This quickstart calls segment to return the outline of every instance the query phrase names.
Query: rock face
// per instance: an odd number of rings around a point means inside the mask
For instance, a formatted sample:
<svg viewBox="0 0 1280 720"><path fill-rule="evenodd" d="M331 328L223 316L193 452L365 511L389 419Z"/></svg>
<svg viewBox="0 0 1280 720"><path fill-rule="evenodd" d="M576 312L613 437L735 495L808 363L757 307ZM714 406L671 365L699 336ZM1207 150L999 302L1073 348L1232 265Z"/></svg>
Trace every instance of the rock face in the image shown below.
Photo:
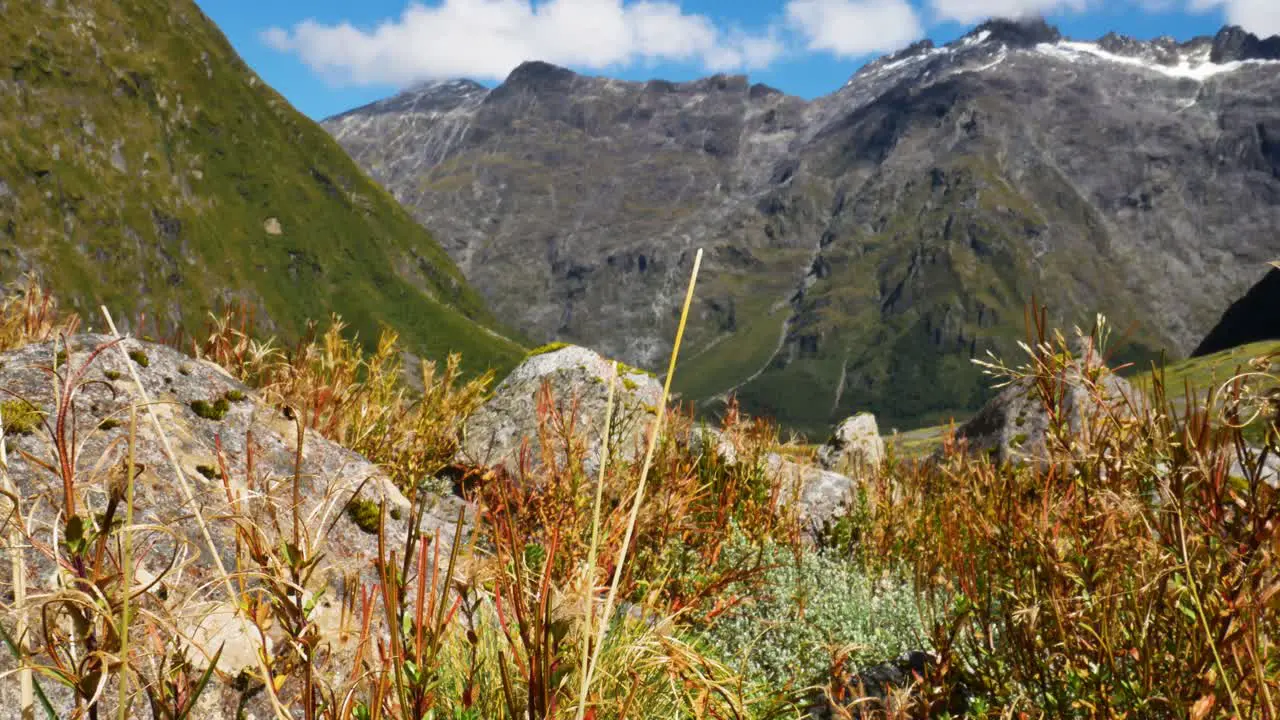
<svg viewBox="0 0 1280 720"><path fill-rule="evenodd" d="M234 516L258 527L276 544L276 522L290 535L292 493L297 446L297 427L276 408L261 404L250 391L218 367L160 346L127 339L128 360L113 346L90 359L92 353L112 339L99 335L71 336L69 354L58 357L64 346L42 343L0 355L0 407L6 413L8 476L18 492L34 545L55 548L66 520L63 482L39 462L58 467L49 435L37 422L13 423L32 404L54 426L57 416L49 374L57 356L61 375L81 374L66 420L67 439L75 432L76 515L90 519L105 511L110 485L124 476L129 405L142 400L130 375L130 366L138 373L153 404L139 411L135 462L142 466L136 482L135 538L138 583L159 582L139 603L161 603L148 609L166 616L192 641L187 653L198 667L208 666L206 653L227 642L218 667L233 679L242 668L255 667L255 653L263 646L257 633L230 605L194 515L205 517L224 567L237 571ZM308 431L304 438L299 472L302 526L322 558L307 593L325 592L317 605L316 622L336 658L353 654L356 634L340 633L341 608L351 587L367 587L376 581L377 538L359 527L345 510L349 498L388 503L388 536L401 538L408 531L400 515L409 503L380 470L361 457ZM53 567L44 551L26 550L28 597L55 591ZM242 691L216 683L203 699L198 717L233 718ZM434 513L424 518L427 533L439 529L445 542L451 539L460 500L442 497ZM148 413L158 419L195 499L189 503ZM17 681L0 682L0 718L17 718ZM69 716L68 696L54 692L58 716ZM0 572L0 593L12 600L11 576ZM0 652L0 673L12 668L12 655ZM261 713L264 697L259 693L248 705ZM268 634L268 649L279 644L278 630ZM238 509L231 507L227 493L238 497ZM0 499L7 515L10 502Z"/></svg>
<svg viewBox="0 0 1280 720"><path fill-rule="evenodd" d="M818 451L818 460L824 469L858 473L878 466L885 459L885 445L874 416L869 413L860 413L841 422L828 440Z"/></svg>
<svg viewBox="0 0 1280 720"><path fill-rule="evenodd" d="M1214 63L1254 60L1280 60L1280 36L1273 36L1267 39L1261 39L1237 27L1230 27L1225 29L1215 37L1210 58Z"/></svg>
<svg viewBox="0 0 1280 720"><path fill-rule="evenodd" d="M341 144L429 228L500 314L538 342L556 339L583 344L638 366L657 370L667 354L679 299L696 247L707 250L675 390L709 405L733 389L747 412L770 416L817 437L857 410L870 410L885 425L911 427L969 415L992 397L986 378L969 361L989 349L1008 357L1024 334L1024 306L1035 290L1061 326L1083 323L1100 310L1118 327L1136 328L1118 360L1186 356L1280 248L1280 66L1266 42L1234 28L1186 42L1108 36L1098 43L1068 41L1046 24L996 21L942 47L925 41L861 68L844 87L810 102L736 76L716 76L692 82L620 82L531 62L492 91L466 81L425 85L323 122Z"/></svg>
<svg viewBox="0 0 1280 720"><path fill-rule="evenodd" d="M552 410L573 423L575 441L583 444L591 461L597 460L606 410L611 361L593 351L578 346L567 346L530 356L496 387L490 400L471 415L465 426L460 459L470 463L489 466L506 465L510 471L518 468L522 445L528 441L530 463L540 462L541 443L538 432L540 415L547 418ZM615 405L610 438L611 451L629 458L641 452L661 396L661 385L653 376L622 365L617 376Z"/></svg>
<svg viewBox="0 0 1280 720"><path fill-rule="evenodd" d="M1047 457L1050 417L1040 393L1031 380L1023 379L1014 382L1005 388L972 418L957 430L957 439L965 440L967 450L973 454L986 453L997 463L1039 463ZM1080 363L1063 373L1061 411L1067 416L1071 435L1078 436L1087 430L1093 418L1101 417L1102 413L1128 414L1131 408L1141 408L1142 395L1125 380L1101 368L1102 375L1097 382L1101 398L1095 398L1082 374L1088 371Z"/></svg>
<svg viewBox="0 0 1280 720"><path fill-rule="evenodd" d="M1253 342L1280 339L1280 269L1272 269L1245 294L1230 305L1219 321L1204 338L1192 353L1193 357L1207 355Z"/></svg>

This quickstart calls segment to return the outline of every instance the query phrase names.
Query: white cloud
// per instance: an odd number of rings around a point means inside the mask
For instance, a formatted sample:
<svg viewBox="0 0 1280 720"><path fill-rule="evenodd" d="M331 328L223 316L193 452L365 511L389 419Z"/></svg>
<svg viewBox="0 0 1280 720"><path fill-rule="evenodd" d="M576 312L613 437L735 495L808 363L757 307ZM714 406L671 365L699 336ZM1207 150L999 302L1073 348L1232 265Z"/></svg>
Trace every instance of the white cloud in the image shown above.
<svg viewBox="0 0 1280 720"><path fill-rule="evenodd" d="M964 24L979 22L993 17L1010 18L1018 18L1067 11L1080 12L1088 9L1096 3L1092 0L931 0L931 7L936 18L942 21L952 21Z"/></svg>
<svg viewBox="0 0 1280 720"><path fill-rule="evenodd" d="M1191 8L1196 11L1205 11L1222 7L1228 23L1241 26L1246 30L1262 37L1280 34L1280 0L1191 0Z"/></svg>
<svg viewBox="0 0 1280 720"><path fill-rule="evenodd" d="M588 69L601 69L645 62L683 62L697 64L709 70L754 69L767 66L784 51L775 33L758 34L720 29L707 16L685 13L677 4L663 0L546 0L535 4L530 0L445 0L438 4L411 3L399 17L367 30L344 23L329 26L308 19L289 29L269 28L260 35L264 43L277 50L296 54L307 66L336 84L404 84L420 80L459 77L501 80L522 61L537 60Z"/></svg>
<svg viewBox="0 0 1280 720"><path fill-rule="evenodd" d="M909 44L924 32L916 10L905 0L791 0L785 5L788 24L804 36L809 50L829 52L842 57L854 57L876 52L893 52Z"/></svg>

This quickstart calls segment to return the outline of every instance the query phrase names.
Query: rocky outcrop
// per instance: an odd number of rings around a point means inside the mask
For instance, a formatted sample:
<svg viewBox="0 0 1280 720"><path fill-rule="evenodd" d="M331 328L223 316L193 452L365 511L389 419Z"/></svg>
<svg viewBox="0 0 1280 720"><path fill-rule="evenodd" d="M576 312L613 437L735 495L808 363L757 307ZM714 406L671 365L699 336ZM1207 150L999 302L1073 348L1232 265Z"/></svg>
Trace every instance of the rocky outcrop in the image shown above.
<svg viewBox="0 0 1280 720"><path fill-rule="evenodd" d="M744 409L815 436L857 410L871 410L883 425L909 427L970 415L994 395L971 357L1014 354L1032 293L1052 308L1061 327L1099 311L1128 332L1122 360L1183 356L1194 348L1228 304L1255 282L1259 265L1280 255L1280 104L1280 69L1264 41L1228 28L1216 38L1142 40L1112 35L1097 43L1070 41L1044 22L996 20L944 46L925 42L863 66L845 85L811 102L752 84L742 76L718 76L690 82L624 82L529 62L493 91L465 82L427 85L323 122L339 143L431 229L500 314L538 343L555 339L582 344L640 367L660 370L674 332L679 294L698 246L706 252L675 389L708 409L732 390Z"/></svg>
<svg viewBox="0 0 1280 720"><path fill-rule="evenodd" d="M377 538L350 508L386 503L388 537L405 537L408 501L374 464L308 430L299 437L299 427L279 408L262 403L251 390L214 365L155 344L88 334L72 336L67 343L31 345L0 356L0 412L4 417L7 475L20 500L31 543L23 555L29 598L57 592L58 580L49 553L65 536L67 487L52 468L68 467L73 474L74 513L92 524L116 496L125 474L130 405L138 404L134 533L137 585L149 588L136 601L188 639L187 654L196 667L206 667L212 652L223 645L218 667L230 680L254 664L264 641L229 601L196 517L205 518L224 568L252 574L253 564L237 554L237 527L257 527L273 548L291 538L295 481L304 543L321 558L304 591L318 600L313 618L330 652L341 659L355 652L355 636L342 610L351 589L376 584ZM194 716L233 719L242 693L255 694L248 707L263 711L261 689L215 683ZM461 500L442 497L424 519L424 531L450 541ZM18 681L0 681L0 718L16 717ZM7 570L0 573L0 594L12 602L12 580ZM66 694L52 693L60 717L70 717ZM283 641L276 626L265 639L268 652ZM12 655L0 652L0 673L12 668ZM139 375L148 405L131 377ZM54 384L66 410L59 415ZM189 500L179 473L193 492ZM12 507L0 499L6 518Z"/></svg>
<svg viewBox="0 0 1280 720"><path fill-rule="evenodd" d="M1013 48L1033 48L1041 43L1052 44L1064 39L1061 32L1041 18L1019 20L997 19L990 20L980 25L968 35L972 37L981 35L985 40L991 40Z"/></svg>
<svg viewBox="0 0 1280 720"><path fill-rule="evenodd" d="M721 430L707 425L702 424L692 428L688 438L688 447L696 456L705 453L714 453L719 462L735 466L738 462L738 453L737 448L730 437Z"/></svg>
<svg viewBox="0 0 1280 720"><path fill-rule="evenodd" d="M1261 39L1249 33L1239 26L1229 26L1222 29L1214 38L1211 57L1212 61L1217 63L1237 61L1258 60L1280 60L1280 36Z"/></svg>
<svg viewBox="0 0 1280 720"><path fill-rule="evenodd" d="M572 430L572 440L585 450L590 463L597 460L607 404L609 378L613 375L612 361L591 350L573 345L533 353L495 388L490 399L469 417L465 425L459 460L476 465L491 466L505 465L512 472L520 466L522 449L527 443L530 464L541 462L542 443L539 431L540 426L556 437L561 423ZM616 397L609 444L616 456L631 458L640 452L661 397L661 384L651 375L620 364L616 378ZM557 437L554 450L562 454L563 442Z"/></svg>
<svg viewBox="0 0 1280 720"><path fill-rule="evenodd" d="M817 457L820 464L825 470L836 470L857 475L871 470L879 466L885 458L885 444L878 427L875 416L870 413L860 413L842 421L828 440L818 451Z"/></svg>
<svg viewBox="0 0 1280 720"><path fill-rule="evenodd" d="M1003 389L972 418L957 430L956 435L969 453L987 455L996 463L1041 464L1049 457L1051 417L1041 390L1033 378L1023 378L1013 382ZM1051 392L1058 397L1058 410L1066 420L1065 441L1088 441L1086 436L1109 417L1124 417L1143 407L1144 398L1129 382L1097 364L1077 361L1055 379Z"/></svg>

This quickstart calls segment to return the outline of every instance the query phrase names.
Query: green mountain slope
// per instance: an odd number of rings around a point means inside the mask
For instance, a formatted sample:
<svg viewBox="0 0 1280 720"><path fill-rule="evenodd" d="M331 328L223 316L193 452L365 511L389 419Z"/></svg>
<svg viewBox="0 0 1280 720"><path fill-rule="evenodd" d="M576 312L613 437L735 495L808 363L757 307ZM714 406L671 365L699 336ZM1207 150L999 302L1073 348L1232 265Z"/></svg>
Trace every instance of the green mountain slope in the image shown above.
<svg viewBox="0 0 1280 720"><path fill-rule="evenodd" d="M245 301L268 317L268 329L287 337L299 333L306 321L339 312L363 338L374 338L382 322L396 328L413 351L433 359L460 350L471 370L509 367L519 358L520 346L508 339L442 248L380 188L372 183L320 127L304 117L246 67L214 24L189 0L75 1L0 3L0 223L0 283L32 270L88 317L104 302L119 316L147 315L164 327L199 324L211 308Z"/></svg>

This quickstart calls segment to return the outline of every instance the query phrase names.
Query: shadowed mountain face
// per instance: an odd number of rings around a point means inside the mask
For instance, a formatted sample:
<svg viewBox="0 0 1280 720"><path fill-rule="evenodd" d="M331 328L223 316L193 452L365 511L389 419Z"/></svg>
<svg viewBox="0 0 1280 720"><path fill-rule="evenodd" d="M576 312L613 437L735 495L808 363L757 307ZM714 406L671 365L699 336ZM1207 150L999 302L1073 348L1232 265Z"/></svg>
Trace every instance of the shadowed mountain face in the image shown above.
<svg viewBox="0 0 1280 720"><path fill-rule="evenodd" d="M121 322L144 314L163 329L200 327L217 305L245 303L258 311L259 324L286 337L302 334L306 321L337 312L370 343L384 323L396 329L413 352L436 359L461 349L471 369L512 367L522 350L490 329L498 325L441 246L350 159L320 127L297 112L246 67L223 36L190 0L0 1L0 194L0 284L33 271L91 322L100 321L97 305L106 303Z"/></svg>
<svg viewBox="0 0 1280 720"><path fill-rule="evenodd" d="M1220 320L1195 349L1192 355L1196 357L1211 354L1242 345L1260 341L1280 339L1280 269L1272 269L1242 297L1231 304Z"/></svg>
<svg viewBox="0 0 1280 720"><path fill-rule="evenodd" d="M1088 325L1102 311L1123 335L1124 356L1186 355L1280 248L1280 38L1261 40L1235 28L1185 43L1108 35L1095 43L1070 42L1044 23L993 21L945 48L926 41L865 66L843 87L810 103L733 75L684 83L632 83L580 75L542 63L526 63L493 91L466 81L425 85L322 123L355 158L432 230L498 314L537 340L559 339L585 344L648 368L662 367L695 248L708 253L676 386L706 407L733 390L751 411L774 414L791 427L816 432L856 410L874 410L888 427L932 422L975 409L990 395L989 382L970 361L992 350L1016 361L1026 304L1034 294L1064 322Z"/></svg>

